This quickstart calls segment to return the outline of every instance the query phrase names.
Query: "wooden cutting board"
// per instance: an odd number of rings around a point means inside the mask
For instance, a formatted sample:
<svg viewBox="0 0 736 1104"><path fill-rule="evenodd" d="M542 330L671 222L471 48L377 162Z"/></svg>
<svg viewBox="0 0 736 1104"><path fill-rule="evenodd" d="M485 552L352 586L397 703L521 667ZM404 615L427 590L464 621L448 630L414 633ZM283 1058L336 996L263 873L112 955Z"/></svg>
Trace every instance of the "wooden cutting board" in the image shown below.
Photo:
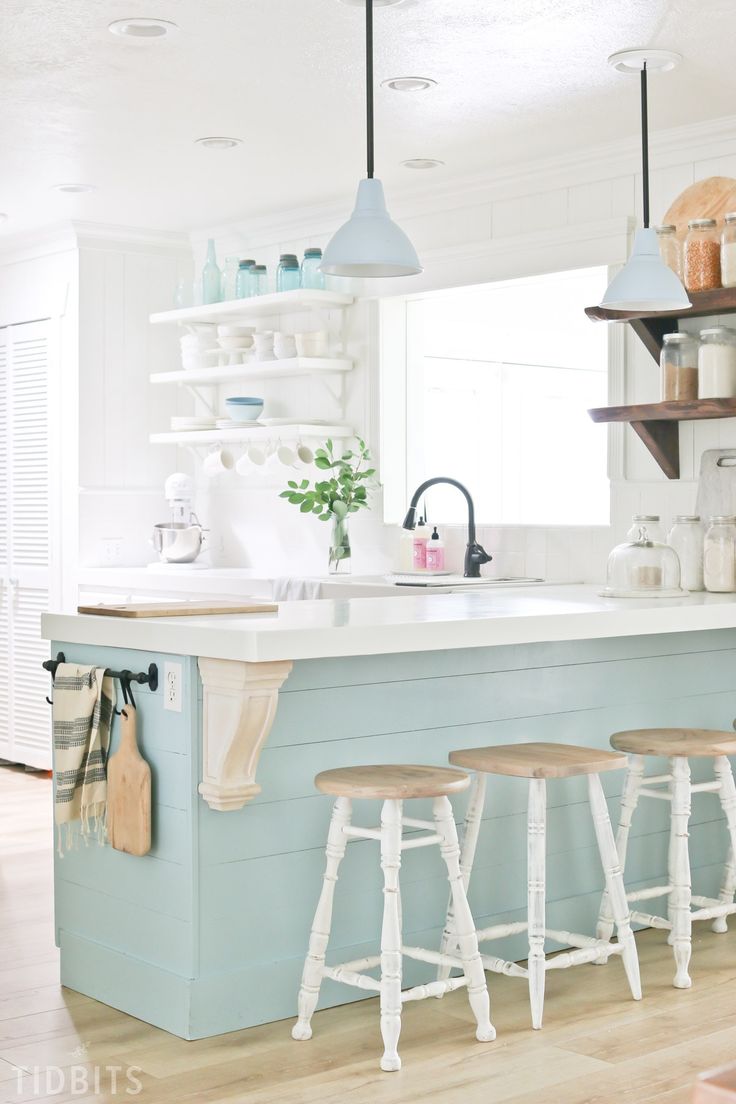
<svg viewBox="0 0 736 1104"><path fill-rule="evenodd" d="M706 525L710 516L727 515L736 515L736 449L713 449L705 451L702 455L696 502L696 512Z"/></svg>
<svg viewBox="0 0 736 1104"><path fill-rule="evenodd" d="M141 755L137 744L136 727L136 709L130 705L125 705L121 713L121 732L118 750L109 758L107 766L107 829L109 842L114 849L138 856L146 855L151 849L151 768Z"/></svg>
<svg viewBox="0 0 736 1104"><path fill-rule="evenodd" d="M242 614L278 612L278 605L272 602L247 599L240 602L225 602L212 599L189 602L128 603L111 605L78 606L78 613L95 615L127 618L158 617L201 616L224 614Z"/></svg>
<svg viewBox="0 0 736 1104"><path fill-rule="evenodd" d="M721 224L725 215L736 210L736 179L727 177L714 176L703 179L685 189L674 201L662 219L662 225L674 224L677 228L678 239L683 239L687 232L689 220L697 218L714 218Z"/></svg>

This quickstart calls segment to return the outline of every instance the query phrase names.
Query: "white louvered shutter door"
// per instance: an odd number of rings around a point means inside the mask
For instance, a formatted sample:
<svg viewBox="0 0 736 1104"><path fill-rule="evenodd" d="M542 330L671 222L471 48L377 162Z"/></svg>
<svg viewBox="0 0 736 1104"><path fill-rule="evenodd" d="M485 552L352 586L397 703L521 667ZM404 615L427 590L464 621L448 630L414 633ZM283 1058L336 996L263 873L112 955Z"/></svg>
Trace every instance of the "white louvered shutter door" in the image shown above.
<svg viewBox="0 0 736 1104"><path fill-rule="evenodd" d="M7 329L8 367L7 475L9 524L6 529L8 545L8 587L10 634L9 711L11 760L39 767L51 767L50 710L45 700L50 681L41 666L48 653L40 634L40 616L49 606L49 417L48 398L49 354L49 322L34 322Z"/></svg>

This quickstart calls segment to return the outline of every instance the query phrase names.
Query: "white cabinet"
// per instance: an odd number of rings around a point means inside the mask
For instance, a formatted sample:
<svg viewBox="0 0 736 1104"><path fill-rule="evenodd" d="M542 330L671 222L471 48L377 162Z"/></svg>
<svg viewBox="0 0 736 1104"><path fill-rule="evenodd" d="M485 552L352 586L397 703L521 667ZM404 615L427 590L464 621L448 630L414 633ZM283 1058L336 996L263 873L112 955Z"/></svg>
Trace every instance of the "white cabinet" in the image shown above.
<svg viewBox="0 0 736 1104"><path fill-rule="evenodd" d="M49 691L49 677L40 665L48 654L47 645L40 637L40 615L49 607L51 584L50 489L49 398L50 368L55 359L54 324L48 320L0 328L0 758L44 768L51 767L50 709L44 698Z"/></svg>

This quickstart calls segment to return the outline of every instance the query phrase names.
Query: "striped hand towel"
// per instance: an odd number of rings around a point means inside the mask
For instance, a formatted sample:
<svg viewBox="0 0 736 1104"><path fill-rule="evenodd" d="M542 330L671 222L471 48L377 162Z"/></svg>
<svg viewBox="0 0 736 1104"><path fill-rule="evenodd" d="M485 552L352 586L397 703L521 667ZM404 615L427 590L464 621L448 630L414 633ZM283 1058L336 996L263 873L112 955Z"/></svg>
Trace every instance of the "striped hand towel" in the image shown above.
<svg viewBox="0 0 736 1104"><path fill-rule="evenodd" d="M57 667L53 690L53 722L55 801L55 821L60 855L74 838L73 823L81 821L81 835L87 837L94 831L101 842L104 838L107 797L106 766L115 696L114 680L105 675L105 669L64 662Z"/></svg>

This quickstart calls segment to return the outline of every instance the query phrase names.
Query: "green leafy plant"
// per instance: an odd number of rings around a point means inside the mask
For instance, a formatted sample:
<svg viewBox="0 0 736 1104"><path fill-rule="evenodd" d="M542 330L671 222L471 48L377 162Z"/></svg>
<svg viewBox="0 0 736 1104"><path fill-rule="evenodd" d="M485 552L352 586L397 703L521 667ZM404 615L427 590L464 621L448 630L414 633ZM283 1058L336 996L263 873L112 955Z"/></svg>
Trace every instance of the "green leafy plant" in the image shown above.
<svg viewBox="0 0 736 1104"><path fill-rule="evenodd" d="M314 514L324 522L334 518L342 521L350 514L369 506L368 493L375 481L376 469L370 466L370 451L363 440L358 440L358 451L348 449L339 456L335 456L333 440L328 439L323 448L318 448L315 453L315 465L320 471L331 474L323 479L315 480L313 487L306 478L299 483L289 480L286 489L280 493L280 497L299 507L301 512Z"/></svg>

